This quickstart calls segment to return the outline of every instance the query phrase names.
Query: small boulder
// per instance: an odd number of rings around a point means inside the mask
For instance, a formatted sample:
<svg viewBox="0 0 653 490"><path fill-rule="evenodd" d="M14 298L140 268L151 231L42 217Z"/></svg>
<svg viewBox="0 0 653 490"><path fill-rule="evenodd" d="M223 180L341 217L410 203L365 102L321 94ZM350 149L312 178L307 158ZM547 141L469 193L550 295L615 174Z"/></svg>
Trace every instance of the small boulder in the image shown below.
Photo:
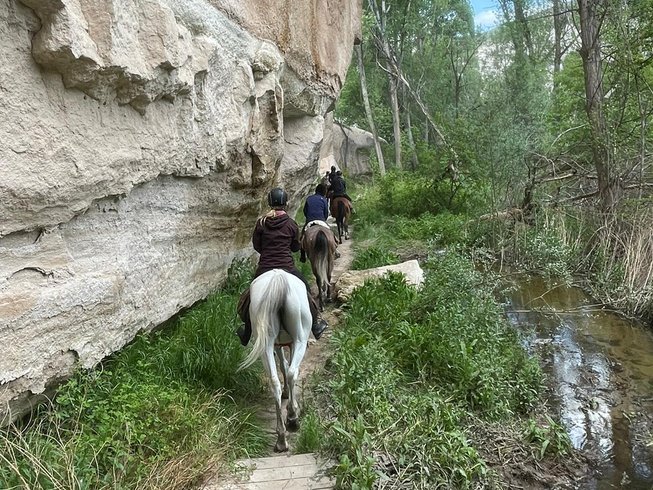
<svg viewBox="0 0 653 490"><path fill-rule="evenodd" d="M421 286L424 281L424 273L417 260L410 260L403 263L363 270L356 270L344 272L340 277L335 285L336 297L339 301L346 302L350 297L354 289L363 285L365 281L372 278L381 277L389 271L396 272L403 274L407 283L416 287Z"/></svg>

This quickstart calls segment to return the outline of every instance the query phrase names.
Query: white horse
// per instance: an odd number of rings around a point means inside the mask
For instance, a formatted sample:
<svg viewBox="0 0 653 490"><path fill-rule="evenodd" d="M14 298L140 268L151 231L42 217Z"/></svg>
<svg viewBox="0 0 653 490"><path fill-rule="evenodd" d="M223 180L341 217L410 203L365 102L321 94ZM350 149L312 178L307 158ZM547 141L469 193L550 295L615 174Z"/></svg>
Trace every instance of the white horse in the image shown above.
<svg viewBox="0 0 653 490"><path fill-rule="evenodd" d="M307 341L311 331L312 319L309 307L306 285L298 277L279 269L274 269L257 277L252 283L250 289L251 304L249 309L254 341L252 350L238 369L243 369L251 365L260 357L270 380L270 386L275 400L277 417L277 439L274 450L278 452L287 451L286 424L291 429L298 429L299 408L295 392L295 384L298 378L300 365L306 351ZM289 398L287 408L287 423L282 418L282 390L277 372L274 356L275 351L284 377L283 395ZM290 351L290 359L286 360L282 346L288 346Z"/></svg>

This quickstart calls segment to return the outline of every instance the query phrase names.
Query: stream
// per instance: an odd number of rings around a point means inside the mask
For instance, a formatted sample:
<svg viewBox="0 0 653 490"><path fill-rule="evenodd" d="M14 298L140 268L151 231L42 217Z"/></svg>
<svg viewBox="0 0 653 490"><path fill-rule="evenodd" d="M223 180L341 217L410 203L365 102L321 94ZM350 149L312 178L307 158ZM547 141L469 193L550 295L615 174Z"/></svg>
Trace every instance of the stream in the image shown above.
<svg viewBox="0 0 653 490"><path fill-rule="evenodd" d="M593 474L580 488L597 489L627 488L632 489L653 489L653 332L612 312L605 311L579 288L548 282L540 278L521 276L514 290L506 293L506 312L510 321L522 333L526 348L540 357L551 388L549 402L557 412L572 441L573 446L586 452L595 463Z"/></svg>

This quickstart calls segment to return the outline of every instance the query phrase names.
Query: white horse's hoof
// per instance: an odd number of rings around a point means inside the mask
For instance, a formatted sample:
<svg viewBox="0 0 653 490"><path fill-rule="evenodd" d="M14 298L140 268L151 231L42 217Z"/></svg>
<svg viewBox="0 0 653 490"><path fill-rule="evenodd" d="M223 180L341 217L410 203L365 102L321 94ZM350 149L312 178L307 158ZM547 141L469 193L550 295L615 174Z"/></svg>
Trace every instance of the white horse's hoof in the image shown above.
<svg viewBox="0 0 653 490"><path fill-rule="evenodd" d="M297 418L293 418L295 419L288 418L286 422L286 424L287 430L292 431L297 431L299 428L299 419Z"/></svg>
<svg viewBox="0 0 653 490"><path fill-rule="evenodd" d="M277 442L274 447L274 451L277 452L287 452L289 448L288 444L284 436L283 440L277 440Z"/></svg>

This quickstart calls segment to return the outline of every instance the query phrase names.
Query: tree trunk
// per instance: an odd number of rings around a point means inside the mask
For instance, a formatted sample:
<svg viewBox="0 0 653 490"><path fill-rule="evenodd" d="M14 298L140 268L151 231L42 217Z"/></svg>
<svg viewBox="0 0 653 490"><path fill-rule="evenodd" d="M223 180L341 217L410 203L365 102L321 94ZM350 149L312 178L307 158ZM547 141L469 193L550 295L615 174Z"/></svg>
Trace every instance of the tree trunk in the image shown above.
<svg viewBox="0 0 653 490"><path fill-rule="evenodd" d="M409 145L411 150L411 167L414 172L418 165L417 153L413 135L410 110L408 103L405 103L406 125L407 133ZM404 101L406 98L404 96Z"/></svg>
<svg viewBox="0 0 653 490"><path fill-rule="evenodd" d="M361 44L354 45L358 60L359 73L361 80L361 91L368 123L371 132L373 136L374 143L380 174L383 175L386 173L384 159L378 134L372 113L368 95L366 77Z"/></svg>
<svg viewBox="0 0 653 490"><path fill-rule="evenodd" d="M554 58L553 62L554 84L554 90L555 92L557 82L556 75L560 72L562 64L563 49L562 48L562 42L564 30L565 19L561 11L560 0L553 0L554 30Z"/></svg>
<svg viewBox="0 0 653 490"><path fill-rule="evenodd" d="M386 32L386 14L387 12L385 0L381 0L380 8L377 4L375 0L368 0L368 4L373 14L376 26L375 43L379 51L385 58L385 67L382 67L386 73L388 78L389 92L391 109L393 120L393 134L395 150L395 167L401 169L401 139L400 114L398 100L398 72L396 68L397 62L390 47Z"/></svg>
<svg viewBox="0 0 653 490"><path fill-rule="evenodd" d="M397 83L402 83L426 119L431 128L435 134L445 146L447 146L452 156L450 167L455 170L460 160L459 156L453 147L449 145L440 129L438 128L418 93L411 87L408 81L402 72L399 64L391 49L385 34L385 26L383 17L380 12L385 13L385 0L382 0L380 11L374 0L368 0L368 4L372 11L376 25L376 31L379 33L375 37L376 46L385 58L387 67L386 71L392 72Z"/></svg>
<svg viewBox="0 0 653 490"><path fill-rule="evenodd" d="M393 119L393 135L395 150L395 166L398 170L402 168L402 163L401 132L401 123L398 98L398 85L395 76L391 73L390 64L388 64L388 74L389 92L391 104L391 108Z"/></svg>
<svg viewBox="0 0 653 490"><path fill-rule="evenodd" d="M609 137L603 109L604 101L602 82L602 68L600 32L601 22L601 10L605 8L603 0L578 0L580 25L581 44L580 53L583 63L586 99L586 109L592 137L592 157L598 180L598 193L602 210L606 212L612 210L617 198L617 188L612 178L609 145Z"/></svg>

